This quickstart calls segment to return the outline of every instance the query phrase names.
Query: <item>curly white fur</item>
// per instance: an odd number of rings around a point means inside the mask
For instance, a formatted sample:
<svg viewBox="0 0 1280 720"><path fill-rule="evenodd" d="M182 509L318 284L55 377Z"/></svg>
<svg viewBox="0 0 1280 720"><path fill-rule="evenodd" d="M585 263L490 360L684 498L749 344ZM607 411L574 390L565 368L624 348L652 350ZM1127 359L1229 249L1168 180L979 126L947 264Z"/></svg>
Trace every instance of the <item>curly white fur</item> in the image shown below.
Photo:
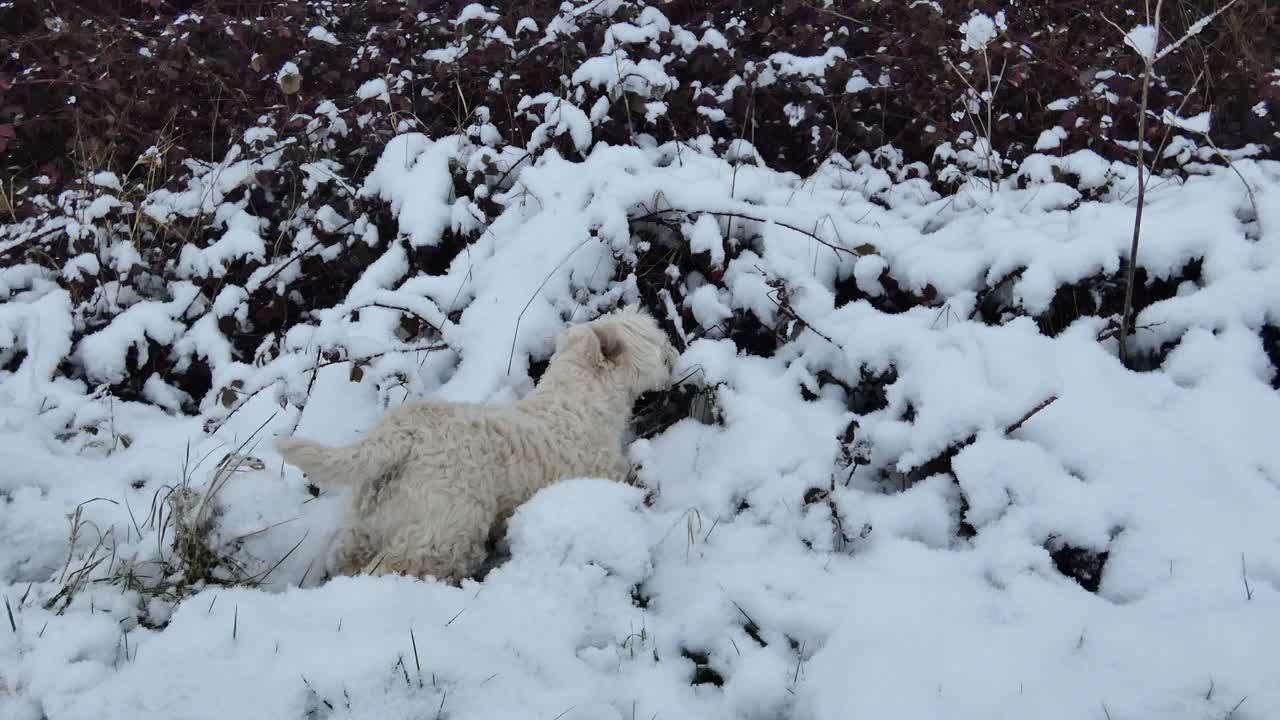
<svg viewBox="0 0 1280 720"><path fill-rule="evenodd" d="M286 460L304 471L316 484L349 485L356 489L354 506L339 553L338 573L405 574L457 581L473 572L485 558L485 544L492 527L540 489L562 479L589 476L623 480L629 469L621 446L636 398L644 392L668 388L677 353L651 316L631 306L571 328L558 340L557 349L537 387L522 399L507 406L431 401L411 402L389 411L363 439L347 447L333 448L298 438L282 438L275 444Z"/></svg>

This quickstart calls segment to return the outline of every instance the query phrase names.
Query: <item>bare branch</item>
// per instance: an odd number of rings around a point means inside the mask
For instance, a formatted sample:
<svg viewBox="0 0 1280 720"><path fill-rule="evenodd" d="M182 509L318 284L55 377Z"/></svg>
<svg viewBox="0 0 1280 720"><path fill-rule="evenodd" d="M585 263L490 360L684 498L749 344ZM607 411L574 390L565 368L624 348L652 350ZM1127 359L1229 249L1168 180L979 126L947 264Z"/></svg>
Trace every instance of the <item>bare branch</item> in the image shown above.
<svg viewBox="0 0 1280 720"><path fill-rule="evenodd" d="M1156 55L1152 62L1157 62L1177 49L1188 40L1197 35L1211 22L1224 12L1236 4L1237 0L1230 0L1230 2L1192 24L1185 34L1176 41L1160 50Z"/></svg>

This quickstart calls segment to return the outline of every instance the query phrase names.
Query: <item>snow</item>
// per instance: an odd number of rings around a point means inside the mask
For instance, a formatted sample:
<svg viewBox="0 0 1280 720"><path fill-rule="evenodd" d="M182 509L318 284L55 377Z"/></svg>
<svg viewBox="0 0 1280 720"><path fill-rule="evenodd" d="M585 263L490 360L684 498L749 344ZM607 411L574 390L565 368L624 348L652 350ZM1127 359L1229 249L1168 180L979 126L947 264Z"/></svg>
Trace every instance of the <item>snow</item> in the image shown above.
<svg viewBox="0 0 1280 720"><path fill-rule="evenodd" d="M39 397L44 386L52 380L58 365L71 349L72 326L70 322L71 299L66 291L53 291L31 302L8 303L0 307L0 347L22 350L26 356L0 387L0 400L5 404L25 405Z"/></svg>
<svg viewBox="0 0 1280 720"><path fill-rule="evenodd" d="M1042 151L1049 150L1060 147L1062 143L1067 137L1067 131L1060 127L1056 126L1048 130L1042 131L1033 148L1037 151Z"/></svg>
<svg viewBox="0 0 1280 720"><path fill-rule="evenodd" d="M874 297L884 294L884 288L879 279L888 267L888 263L882 257L875 255L866 255L858 258L854 265L853 274L856 280L857 286L862 292Z"/></svg>
<svg viewBox="0 0 1280 720"><path fill-rule="evenodd" d="M605 53L612 53L619 45L647 44L657 39L660 32L659 26L652 24L641 27L625 22L612 24L606 32L601 51Z"/></svg>
<svg viewBox="0 0 1280 720"><path fill-rule="evenodd" d="M283 83L288 78L300 76L300 71L296 63L290 61L286 61L277 72L276 77L277 82Z"/></svg>
<svg viewBox="0 0 1280 720"><path fill-rule="evenodd" d="M891 150L833 159L807 178L772 170L745 140L716 155L710 143L593 145L591 115L564 97L542 95L521 102L541 123L530 145L564 134L581 154L540 150L490 193L498 214L479 226L467 197L455 197L452 174L498 156L507 168L524 154L410 132L389 138L357 192L386 206L398 235L357 224L379 255L335 307L319 307L250 358L223 331L251 319L259 287L209 282L238 258L264 254L262 225L231 193L273 162L230 153L219 166L198 167L187 187L155 192L142 206L163 217L209 213L222 230L208 247L183 246L165 300L118 297L119 313L83 328L71 322L73 300L46 267L13 265L0 274L0 588L14 615L0 619L0 716L7 718L312 717L766 718L1227 717L1280 715L1275 635L1280 604L1280 446L1273 441L1280 408L1260 330L1280 316L1280 163L1252 157L1148 188L1140 262L1151 278L1170 278L1198 257L1200 276L1137 314L1139 351L1178 343L1158 367L1141 373L1121 366L1104 318L1087 316L1047 333L1037 323L1064 285L1120 269L1132 236L1134 168L1088 151L1027 156L1017 176L939 196L907 174ZM453 588L430 579L325 577L346 499L340 490L313 497L297 469L283 465L268 440L293 431L333 443L358 437L390 406L418 396L501 403L524 395L567 324L642 298L637 276L649 270L665 278L659 311L686 341L676 375L703 409L628 444L636 484L581 477L546 488L516 511L504 533L511 555L484 577ZM196 587L179 600L148 585L172 558L172 528L155 512L169 492L194 492L216 517L209 537L262 584ZM199 407L155 370L207 357L213 390ZM1064 548L1107 554L1094 593L1059 571L1054 555ZM437 274L414 273L413 250L468 231L468 248ZM618 88L621 55L578 68L572 82ZM762 354L724 330L751 315L779 346ZM1007 318L989 325L978 314L979 292L1002 281ZM652 213L670 220L647 254L628 219ZM929 288L937 302L888 313L877 304ZM406 313L440 331L413 344L396 334ZM831 54L780 63L787 72L824 73ZM965 32L988 43L999 22L977 15ZM103 263L133 263L139 250L123 245L103 253ZM114 397L104 385L137 385L146 403ZM674 258L684 255L703 270L682 276ZM315 367L322 352L358 361ZM318 222L334 227L347 221L321 207ZM312 235L296 233L292 253L308 248ZM878 397L863 381L890 376ZM659 61L628 65L663 75ZM653 12L633 28L661 27ZM460 14L489 21L481 5ZM649 99L652 86L624 88Z"/></svg>
<svg viewBox="0 0 1280 720"><path fill-rule="evenodd" d="M1124 40L1127 45L1134 50L1147 62L1154 62L1159 39L1157 27L1147 24L1140 24L1133 27L1125 36Z"/></svg>
<svg viewBox="0 0 1280 720"><path fill-rule="evenodd" d="M721 32L713 28L707 28L704 32L701 38L699 39L698 44L710 47L716 50L729 50L729 43Z"/></svg>
<svg viewBox="0 0 1280 720"><path fill-rule="evenodd" d="M356 95L360 100L365 100L376 98L388 103L391 101L386 82L383 78L374 78L363 82L357 90Z"/></svg>
<svg viewBox="0 0 1280 720"><path fill-rule="evenodd" d="M692 225L686 226L685 231L688 238L690 251L696 253L705 252L709 254L710 261L713 267L722 268L724 263L725 255L724 245L719 224L714 215L706 213L700 216Z"/></svg>
<svg viewBox="0 0 1280 720"><path fill-rule="evenodd" d="M770 55L766 61L779 76L821 77L825 74L826 70L837 62L847 57L846 51L839 47L831 47L820 56L800 56L787 52L777 52ZM761 84L769 84L763 80Z"/></svg>
<svg viewBox="0 0 1280 720"><path fill-rule="evenodd" d="M449 225L449 200L452 190L452 181L449 172L449 161L456 144L450 138L434 141L419 133L408 133L393 138L360 189L361 194L375 195L389 202L392 210L398 217L400 230L409 236L412 246L435 245Z"/></svg>
<svg viewBox="0 0 1280 720"><path fill-rule="evenodd" d="M332 45L339 45L340 43L334 34L325 27L317 25L311 28L306 37Z"/></svg>
<svg viewBox="0 0 1280 720"><path fill-rule="evenodd" d="M143 395L146 400L172 413L179 413L184 405L190 403L192 399L188 394L167 383L157 374L152 374L145 382L143 388Z"/></svg>
<svg viewBox="0 0 1280 720"><path fill-rule="evenodd" d="M163 344L171 343L183 334L185 326L178 320L198 296L198 288L191 283L175 283L174 298L166 302L146 301L133 305L114 318L109 325L84 337L78 344L75 352L92 380L113 383L123 381L126 371L126 355L131 348L137 351L143 363L147 356L146 342L148 338Z"/></svg>
<svg viewBox="0 0 1280 720"><path fill-rule="evenodd" d="M549 93L544 93L532 98L523 98L518 105L518 110L525 110L532 105L543 104L543 121L531 134L529 145L531 150L542 146L550 136L569 135L576 149L582 152L590 147L592 136L592 123L588 115L577 106Z"/></svg>
<svg viewBox="0 0 1280 720"><path fill-rule="evenodd" d="M459 14L452 22L455 25L462 25L474 20L480 20L487 23L492 23L497 21L500 16L496 13L490 11L483 5L479 3L471 3L462 8Z"/></svg>
<svg viewBox="0 0 1280 720"><path fill-rule="evenodd" d="M1162 118L1165 123L1186 131L1198 134L1207 134L1210 129L1211 113L1207 111L1188 118L1180 117L1169 111L1165 110Z"/></svg>
<svg viewBox="0 0 1280 720"><path fill-rule="evenodd" d="M874 86L862 75L861 70L855 70L846 83L845 92L851 94L860 92Z"/></svg>
<svg viewBox="0 0 1280 720"><path fill-rule="evenodd" d="M243 133L243 141L250 144L264 144L277 136L276 130L266 127L254 127L247 130Z"/></svg>
<svg viewBox="0 0 1280 720"><path fill-rule="evenodd" d="M714 285L706 284L700 286L689 294L687 302L695 320L701 327L708 328L715 327L732 316L732 311L720 296L720 292Z"/></svg>
<svg viewBox="0 0 1280 720"><path fill-rule="evenodd" d="M265 242L259 234L264 222L233 205L225 204L218 208L214 221L224 226L226 231L218 240L204 248L197 248L189 243L182 248L178 263L178 272L183 278L204 277L223 277L228 264L236 260L248 257L263 259L266 248Z"/></svg>
<svg viewBox="0 0 1280 720"><path fill-rule="evenodd" d="M89 178L89 182L94 185L121 192L122 188L119 178L115 173L107 172L98 172L92 174Z"/></svg>
<svg viewBox="0 0 1280 720"><path fill-rule="evenodd" d="M678 81L667 73L662 62L646 58L637 62L628 57L624 50L618 49L608 55L602 55L590 58L582 63L574 71L571 77L573 85L586 85L590 87L602 87L612 94L618 91L637 94L641 97L659 96L678 87Z"/></svg>
<svg viewBox="0 0 1280 720"><path fill-rule="evenodd" d="M960 24L960 30L964 37L962 44L962 51L984 51L987 47L1006 27L1004 14L1001 10L993 17L976 11L965 23Z"/></svg>

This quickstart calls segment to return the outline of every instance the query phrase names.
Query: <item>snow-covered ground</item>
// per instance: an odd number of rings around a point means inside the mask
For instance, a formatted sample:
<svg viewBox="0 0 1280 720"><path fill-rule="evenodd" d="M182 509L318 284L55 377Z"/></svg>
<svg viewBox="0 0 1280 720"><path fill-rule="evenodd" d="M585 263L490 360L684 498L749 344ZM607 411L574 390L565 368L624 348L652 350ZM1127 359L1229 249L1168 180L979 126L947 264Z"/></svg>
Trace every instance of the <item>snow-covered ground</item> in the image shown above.
<svg viewBox="0 0 1280 720"><path fill-rule="evenodd" d="M396 205L405 238L391 241L342 305L291 331L278 358L261 366L235 361L205 324L173 321L191 297L141 304L72 348L67 293L36 283L0 308L4 343L27 352L19 367L0 376L0 593L0 714L7 718L819 718L1223 718L1265 718L1280 715L1280 529L1280 406L1258 329L1280 312L1280 164L1247 160L1149 193L1142 264L1158 276L1203 256L1202 276L1138 317L1140 346L1182 338L1160 369L1139 373L1121 367L1103 319L1084 317L1051 338L1026 316L991 326L974 317L975 290L1021 267L1006 303L1040 314L1060 285L1117 268L1130 239L1132 169L1083 154L1024 163L1030 184L973 182L948 199L860 159L832 162L807 179L723 160L694 146L598 147L581 162L544 154L500 201L507 209L442 276L406 277L405 242L430 242L451 219L441 153L472 153L463 140L393 139L366 188ZM632 444L640 488L586 477L546 489L518 511L508 530L512 556L483 579L457 588L415 579L323 578L327 551L342 513L341 497L312 497L296 468L284 467L266 439L291 430L328 441L355 437L389 404L418 394L504 402L530 389L529 361L545 359L564 324L637 299L636 274L618 270L647 249L630 236L627 218L670 208L688 212L671 252L706 252L723 282L671 274L671 307L689 338L682 361L686 384L706 391L710 409ZM214 357L215 388L237 377L245 394L280 380L242 405L212 393L199 418L161 410L172 390L156 379L152 405L114 400L57 373L69 354L103 377L120 372L127 345L143 334ZM174 553L164 495L189 485L213 535L261 587L207 587L174 606L156 589L155 561ZM772 356L749 355L714 330L738 310L782 326L782 307L802 320ZM876 297L885 266L910 291L931 285L945 304L888 314L861 300L836 305L838 283ZM398 311L372 304L408 307L441 327L447 350L395 352ZM1060 573L1050 555L1064 546L1106 558L1096 593ZM880 408L854 415L842 383L894 369ZM1066 163L1111 185L1098 202L1052 180L1048 166ZM369 359L358 374L342 362L311 372L319 348L337 345ZM910 472L976 433L940 475ZM217 463L240 446L249 459L229 473ZM1242 179L1251 185L1261 217L1253 220ZM1049 398L1057 398L1011 432L1005 430Z"/></svg>
<svg viewBox="0 0 1280 720"><path fill-rule="evenodd" d="M356 132L377 139L371 110L350 125L332 101L298 111L309 146L264 125L247 130L221 163L186 162L190 176L134 195L110 172L42 203L48 217L0 225L0 253L49 236L94 246L55 269L27 262L0 270L0 536L0 720L399 718L586 720L721 719L1267 719L1280 717L1280 397L1275 388L1280 298L1280 166L1258 146L1224 153L1176 135L1161 158L1179 166L1148 185L1139 262L1145 280L1128 369L1119 361L1112 306L1134 229L1136 168L1087 151L1059 152L1068 123L1044 132L1034 154L993 173L982 137L940 143L930 168L886 147L830 157L809 176L776 171L746 139L718 145L706 135L663 144L640 131L628 147L599 140L617 97L652 126L664 117L670 55L634 60L627 47L728 48L716 28L674 29L655 6L611 27L599 52L562 80L574 90L523 98L517 110L539 124L519 148L478 108L458 135L427 138L405 117L360 178L322 156ZM346 498L315 490L272 450L271 438L291 432L334 443L358 437L390 406L417 397L503 403L527 394L565 326L641 301L663 320L683 350L671 411L646 398L631 447L635 484L580 477L542 490L505 528L511 555L460 587L412 578L329 578L328 564ZM311 267L340 264L358 252L378 256L337 303L321 303L250 353L237 345L264 295L306 304L293 285ZM160 277L142 272L144 248L120 237L120 214L131 228L205 222L216 241L179 247ZM301 198L277 227L254 215L253 184L296 162ZM845 54L836 46L821 56L772 53L750 82L819 78ZM613 0L517 27L541 44L570 42L578 15L623 7ZM361 83L355 97L389 104L413 83L400 76ZM1005 29L1003 15L963 25L965 48L981 50ZM468 240L442 273L420 273L419 251ZM207 394L195 399L170 380L208 368ZM321 199L320 186L351 197L349 219ZM444 63L465 55L470 37L426 54ZM398 233L387 237L367 206L385 206ZM498 18L472 4L455 24ZM318 24L307 38L328 47L340 40ZM1205 127L1171 115L1164 120L1194 136ZM844 92L873 87L859 70ZM141 388L133 400L108 393L109 387ZM292 61L272 81L300 78ZM1130 34L1134 50L1160 39Z"/></svg>

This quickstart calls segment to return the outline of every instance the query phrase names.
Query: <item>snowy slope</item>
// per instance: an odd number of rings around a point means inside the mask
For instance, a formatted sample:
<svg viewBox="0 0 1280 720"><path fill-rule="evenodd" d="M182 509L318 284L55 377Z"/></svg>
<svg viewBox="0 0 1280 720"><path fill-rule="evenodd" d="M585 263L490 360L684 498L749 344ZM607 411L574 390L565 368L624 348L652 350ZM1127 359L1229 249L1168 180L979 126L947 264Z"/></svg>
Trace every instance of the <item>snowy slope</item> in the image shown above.
<svg viewBox="0 0 1280 720"><path fill-rule="evenodd" d="M96 395L54 371L69 351L107 363L113 335L90 336L71 349L65 295L31 290L1 308L4 328L29 354L3 381L0 577L14 623L0 637L6 718L446 717L953 718L1218 717L1268 717L1280 711L1279 648L1270 638L1280 616L1280 451L1272 438L1280 413L1258 327L1278 309L1280 164L1238 162L1267 216L1243 225L1236 212L1247 203L1239 177L1225 169L1159 188L1149 196L1146 267L1171 271L1191 257L1204 257L1203 278L1142 314L1142 342L1182 336L1161 368L1140 374L1121 367L1101 319L1085 317L1051 338L1026 317L991 326L971 317L983 278L1026 267L1010 291L1022 305L1044 307L1057 286L1118 266L1133 209L1112 197L1078 204L1075 190L1050 182L986 193L975 183L953 199L902 191L887 208L848 188L888 181L868 162L832 163L808 179L740 165L731 195L727 161L687 148L599 148L577 163L548 154L522 172L499 220L440 277L405 277L396 240L346 301L349 308L375 300L435 314L450 350L380 355L357 377L345 363L306 373L320 344L340 340L371 355L399 346L382 307L353 320L338 308L295 330L288 351L264 367L218 366L253 386L281 377L307 409L260 392L234 412L213 401L197 419ZM258 441L290 430L333 442L352 437L407 393L387 378L410 372L415 393L498 402L529 390L529 361L545 358L560 327L636 297L635 275L614 271L638 250L626 219L652 211L655 196L695 215L681 242L726 262L721 288L696 277L674 281L683 332L697 336L682 355L688 386L714 389L712 409L633 444L641 488L586 478L544 490L519 512L508 530L512 556L483 580L455 588L413 579L321 579L342 498L310 495L301 476ZM217 482L215 532L250 573L269 573L259 589L208 587L172 607L145 574L169 550L154 517L157 491L186 479L200 494ZM805 321L771 357L745 353L711 327L741 310L781 324L780 283L789 312ZM902 283L933 287L946 304L886 314L865 299L836 305L836 286L850 278L872 296L886 265ZM419 171L377 174L384 196L407 196L430 177L433 145L408 135L387 146L388 169L415 146ZM1057 570L1050 550L1107 553L1096 594ZM891 368L896 374L879 408L857 414L841 383ZM124 321L167 333L164 307L151 303ZM941 475L911 472L976 433ZM217 461L252 437L237 473L215 472ZM77 593L43 606L84 569ZM1051 396L1058 398L1010 433L1004 430ZM136 587L119 581L125 564L136 564ZM438 310L454 302L465 309L454 323ZM68 550L69 516L79 510L74 549ZM62 429L94 425L102 431L68 437Z"/></svg>

